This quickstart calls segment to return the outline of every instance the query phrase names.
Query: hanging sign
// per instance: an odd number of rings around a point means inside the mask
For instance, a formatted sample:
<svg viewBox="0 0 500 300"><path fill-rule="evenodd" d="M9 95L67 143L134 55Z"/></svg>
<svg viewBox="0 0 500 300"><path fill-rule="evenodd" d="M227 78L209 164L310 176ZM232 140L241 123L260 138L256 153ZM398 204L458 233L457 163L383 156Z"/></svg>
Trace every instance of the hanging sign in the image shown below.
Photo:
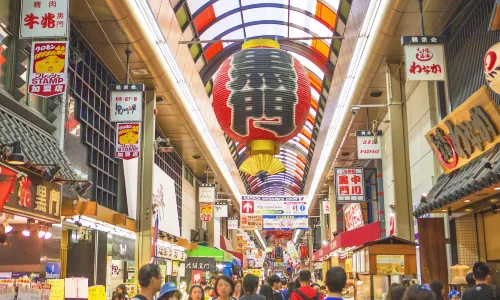
<svg viewBox="0 0 500 300"><path fill-rule="evenodd" d="M352 203L350 204L345 204L343 208L343 212L347 231L360 227L364 225L364 221L362 211L361 204L359 203Z"/></svg>
<svg viewBox="0 0 500 300"><path fill-rule="evenodd" d="M330 214L330 202L328 198L324 198L324 200L323 198L321 202L322 204L322 209L323 209L322 213L325 214Z"/></svg>
<svg viewBox="0 0 500 300"><path fill-rule="evenodd" d="M270 196L250 195L243 195L242 198L243 201L264 201L285 202L290 202L294 201L301 202L305 202L306 200L304 196Z"/></svg>
<svg viewBox="0 0 500 300"><path fill-rule="evenodd" d="M219 218L228 217L228 206L227 202L215 202L214 209L215 210L214 217Z"/></svg>
<svg viewBox="0 0 500 300"><path fill-rule="evenodd" d="M376 255L376 263L377 275L405 275L404 262L404 255Z"/></svg>
<svg viewBox="0 0 500 300"><path fill-rule="evenodd" d="M49 97L65 93L67 84L68 48L68 42L62 41L46 41L42 42L33 42L32 45L28 85L29 93L43 97Z"/></svg>
<svg viewBox="0 0 500 300"><path fill-rule="evenodd" d="M203 271L201 270L195 270L191 271L191 284L194 285L200 285L203 279Z"/></svg>
<svg viewBox="0 0 500 300"><path fill-rule="evenodd" d="M364 167L350 167L348 168L335 168L335 182L336 198L337 202L341 202L345 203L352 202L365 202L364 187Z"/></svg>
<svg viewBox="0 0 500 300"><path fill-rule="evenodd" d="M200 217L201 221L207 222L211 220L212 219L213 211L213 203L209 202L201 202L200 205L201 215Z"/></svg>
<svg viewBox="0 0 500 300"><path fill-rule="evenodd" d="M267 215L307 215L307 209L306 202L290 201L291 202L273 201L263 201L241 200L241 210L244 214Z"/></svg>
<svg viewBox="0 0 500 300"><path fill-rule="evenodd" d="M428 81L441 81L445 80L444 43L444 36L402 36L402 45L405 46L405 59L407 80Z"/></svg>
<svg viewBox="0 0 500 300"><path fill-rule="evenodd" d="M175 249L170 248L163 245L158 245L158 252L157 257L160 258L174 260L181 261L185 261L187 257L187 254L183 251Z"/></svg>
<svg viewBox="0 0 500 300"><path fill-rule="evenodd" d="M262 230L263 220L261 215L241 215L240 229L245 230Z"/></svg>
<svg viewBox="0 0 500 300"><path fill-rule="evenodd" d="M20 31L20 38L48 38L65 37L67 36L68 14L68 0L53 0L49 1L33 0L22 0Z"/></svg>
<svg viewBox="0 0 500 300"><path fill-rule="evenodd" d="M109 89L111 93L110 108L111 109L110 116L111 122L117 122L142 121L142 99L145 88L145 84L118 84L116 85L109 85Z"/></svg>
<svg viewBox="0 0 500 300"><path fill-rule="evenodd" d="M4 205L9 199L10 194L12 189L14 185L17 180L17 171L8 167L2 166L0 164L0 178L2 178L2 180L0 180L0 213L2 210Z"/></svg>
<svg viewBox="0 0 500 300"><path fill-rule="evenodd" d="M215 200L215 184L201 184L201 186L199 188L199 202L214 202Z"/></svg>
<svg viewBox="0 0 500 300"><path fill-rule="evenodd" d="M239 221L240 220L236 217L232 217L228 219L228 228L229 230L233 230L238 229Z"/></svg>
<svg viewBox="0 0 500 300"><path fill-rule="evenodd" d="M116 138L115 157L126 160L139 157L140 155L140 122L135 122L133 123L118 123L116 130Z"/></svg>
<svg viewBox="0 0 500 300"><path fill-rule="evenodd" d="M356 130L357 144L357 149L358 159L381 159L382 157L380 139L376 139L372 131L368 131ZM382 131L378 131L376 136L382 136Z"/></svg>
<svg viewBox="0 0 500 300"><path fill-rule="evenodd" d="M308 225L308 216L263 216L263 230L284 230L301 229L308 230L309 226Z"/></svg>

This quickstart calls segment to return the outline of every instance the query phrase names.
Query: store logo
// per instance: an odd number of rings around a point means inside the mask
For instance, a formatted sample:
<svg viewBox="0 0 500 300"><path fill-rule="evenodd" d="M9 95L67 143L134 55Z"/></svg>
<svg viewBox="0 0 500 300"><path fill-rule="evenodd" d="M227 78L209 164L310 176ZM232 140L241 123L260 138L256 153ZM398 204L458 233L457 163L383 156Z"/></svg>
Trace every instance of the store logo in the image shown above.
<svg viewBox="0 0 500 300"><path fill-rule="evenodd" d="M127 253L127 245L123 245L121 242L119 246L120 250L119 251L121 256L125 256Z"/></svg>

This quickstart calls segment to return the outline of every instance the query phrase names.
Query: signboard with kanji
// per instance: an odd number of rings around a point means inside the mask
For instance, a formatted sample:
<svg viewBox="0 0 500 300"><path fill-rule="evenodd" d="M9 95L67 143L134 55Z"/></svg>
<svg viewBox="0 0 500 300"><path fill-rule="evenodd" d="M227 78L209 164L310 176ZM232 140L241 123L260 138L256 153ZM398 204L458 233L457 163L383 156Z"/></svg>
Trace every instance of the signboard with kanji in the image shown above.
<svg viewBox="0 0 500 300"><path fill-rule="evenodd" d="M240 228L240 229L245 230L262 230L262 226L263 220L261 215L241 215Z"/></svg>
<svg viewBox="0 0 500 300"><path fill-rule="evenodd" d="M363 216L361 205L360 203L352 203L344 205L343 210L344 218L346 226L347 231L354 229L355 229L364 225L364 221Z"/></svg>
<svg viewBox="0 0 500 300"><path fill-rule="evenodd" d="M322 202L322 209L323 209L322 213L325 214L330 214L330 202L328 198L324 198L326 199L322 199L321 204Z"/></svg>
<svg viewBox="0 0 500 300"><path fill-rule="evenodd" d="M309 226L308 217L306 216L263 216L263 230L288 230L299 229L308 230Z"/></svg>
<svg viewBox="0 0 500 300"><path fill-rule="evenodd" d="M115 157L117 158L126 160L139 157L140 155L140 124L141 123L137 122L129 123L118 123L116 131L116 138Z"/></svg>
<svg viewBox="0 0 500 300"><path fill-rule="evenodd" d="M239 221L240 220L236 217L232 217L228 219L228 228L229 230L233 230L238 229Z"/></svg>
<svg viewBox="0 0 500 300"><path fill-rule="evenodd" d="M337 202L352 203L361 202L365 202L364 181L364 167L348 167L346 168L335 168L335 182L336 198Z"/></svg>
<svg viewBox="0 0 500 300"><path fill-rule="evenodd" d="M143 92L145 88L144 84L120 84L116 85L108 85L111 92L111 107L110 118L111 122L117 122L142 121L142 100Z"/></svg>
<svg viewBox="0 0 500 300"><path fill-rule="evenodd" d="M28 89L29 93L44 97L49 97L65 93L66 89L67 81L68 53L68 42L62 41L45 41L43 42L33 42L32 44L30 66L29 72Z"/></svg>
<svg viewBox="0 0 500 300"><path fill-rule="evenodd" d="M56 223L60 223L61 209L62 200L61 185L54 183L50 183L35 175L21 177L14 185L13 190L4 206L2 211L6 213L10 213L29 218L34 218Z"/></svg>
<svg viewBox="0 0 500 300"><path fill-rule="evenodd" d="M245 214L266 215L307 215L307 206L305 201L286 201L286 196L284 197L285 201L269 201L251 200L253 197L247 196L244 198L242 198L241 205L241 212ZM256 197L257 200L261 197Z"/></svg>
<svg viewBox="0 0 500 300"><path fill-rule="evenodd" d="M411 37L402 37L402 43L405 47L405 59L407 80L428 81L441 81L446 79L445 68L444 53L443 38L438 36L415 36Z"/></svg>
<svg viewBox="0 0 500 300"><path fill-rule="evenodd" d="M67 36L68 14L68 0L22 0L22 4L20 30L20 38L50 38L65 37Z"/></svg>
<svg viewBox="0 0 500 300"><path fill-rule="evenodd" d="M358 159L381 159L382 155L380 139L376 139L372 131L356 130L357 142L357 149ZM382 133L380 130L377 135L381 137Z"/></svg>
<svg viewBox="0 0 500 300"><path fill-rule="evenodd" d="M215 184L201 184L201 186L199 188L199 202L214 202L215 200Z"/></svg>

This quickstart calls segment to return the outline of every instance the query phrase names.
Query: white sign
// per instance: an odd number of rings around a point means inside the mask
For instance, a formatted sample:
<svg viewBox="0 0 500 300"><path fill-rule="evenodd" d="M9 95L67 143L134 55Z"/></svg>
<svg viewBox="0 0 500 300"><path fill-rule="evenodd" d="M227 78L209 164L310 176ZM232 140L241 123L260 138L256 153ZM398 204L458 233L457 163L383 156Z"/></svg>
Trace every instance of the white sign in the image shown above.
<svg viewBox="0 0 500 300"><path fill-rule="evenodd" d="M111 107L110 118L111 122L117 122L142 121L142 99L144 88L144 84L123 84L121 85L110 85L109 88L111 92L111 100L110 109Z"/></svg>
<svg viewBox="0 0 500 300"><path fill-rule="evenodd" d="M308 216L263 216L263 230L281 230L302 229L306 230L309 228L308 221Z"/></svg>
<svg viewBox="0 0 500 300"><path fill-rule="evenodd" d="M227 203L223 202L222 203L218 202L220 203L215 203L214 207L215 211L214 216L215 218L219 218L228 217L228 207Z"/></svg>
<svg viewBox="0 0 500 300"><path fill-rule="evenodd" d="M199 202L214 202L215 200L215 185L213 184L202 184L199 188Z"/></svg>
<svg viewBox="0 0 500 300"><path fill-rule="evenodd" d="M243 195L241 200L262 201L271 201L288 202L292 201L305 202L306 200L304 196L270 196L250 195Z"/></svg>
<svg viewBox="0 0 500 300"><path fill-rule="evenodd" d="M364 167L350 167L348 168L335 168L335 180L336 198L337 202L365 202L364 187Z"/></svg>
<svg viewBox="0 0 500 300"><path fill-rule="evenodd" d="M140 127L141 123L137 122L133 122L129 123L118 123L117 125L116 132L115 157L121 159L127 160L139 157L140 153Z"/></svg>
<svg viewBox="0 0 500 300"><path fill-rule="evenodd" d="M417 81L445 81L445 75L444 49L442 44L411 44L405 46L406 74L408 81L414 80Z"/></svg>
<svg viewBox="0 0 500 300"><path fill-rule="evenodd" d="M288 202L280 201L263 201L241 200L241 212L245 214L256 215L308 215L307 209L306 202L302 202L292 201Z"/></svg>
<svg viewBox="0 0 500 300"><path fill-rule="evenodd" d="M344 216L347 231L360 227L364 225L364 221L362 211L361 204L359 203L350 203L352 204L347 204L343 206Z"/></svg>
<svg viewBox="0 0 500 300"><path fill-rule="evenodd" d="M229 218L228 221L228 228L229 230L233 230L238 229L239 222L238 218Z"/></svg>
<svg viewBox="0 0 500 300"><path fill-rule="evenodd" d="M356 131L357 141L357 149L358 159L382 159L382 154L381 149L380 138L377 138L377 140L375 143L375 137L371 131Z"/></svg>
<svg viewBox="0 0 500 300"><path fill-rule="evenodd" d="M32 44L28 86L28 90L31 94L45 97L49 97L65 93L67 84L68 50L68 42L62 41L47 41L45 42L33 42Z"/></svg>
<svg viewBox="0 0 500 300"><path fill-rule="evenodd" d="M325 214L330 214L330 203L329 199L323 199L322 202L322 209L323 209L322 213Z"/></svg>
<svg viewBox="0 0 500 300"><path fill-rule="evenodd" d="M160 230L178 237L180 236L180 231L176 198L175 189L175 181L167 175L162 169L155 164L153 170L153 204L157 205L157 212L159 221L158 228ZM152 217L152 225L155 226L155 219Z"/></svg>
<svg viewBox="0 0 500 300"><path fill-rule="evenodd" d="M43 37L48 38L67 37L68 13L68 0L23 0L22 5L20 29L20 38L39 38Z"/></svg>

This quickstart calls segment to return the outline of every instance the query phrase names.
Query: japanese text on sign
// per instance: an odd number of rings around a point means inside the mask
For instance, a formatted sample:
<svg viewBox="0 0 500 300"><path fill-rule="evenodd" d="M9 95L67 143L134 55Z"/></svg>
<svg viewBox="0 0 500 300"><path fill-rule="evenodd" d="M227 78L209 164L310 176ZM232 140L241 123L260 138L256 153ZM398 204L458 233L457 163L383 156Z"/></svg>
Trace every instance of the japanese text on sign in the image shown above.
<svg viewBox="0 0 500 300"><path fill-rule="evenodd" d="M30 38L49 37L53 38L60 37L67 37L68 0L23 0L22 6L20 30L21 38Z"/></svg>
<svg viewBox="0 0 500 300"><path fill-rule="evenodd" d="M67 84L68 48L68 42L48 42L33 42L31 54L30 67L30 73L28 85L28 89L31 94L47 97L54 96L60 94L65 93Z"/></svg>
<svg viewBox="0 0 500 300"><path fill-rule="evenodd" d="M134 123L118 123L116 131L116 144L115 157L126 160L134 158L139 157L140 153L140 122Z"/></svg>
<svg viewBox="0 0 500 300"><path fill-rule="evenodd" d="M215 200L215 185L213 184L202 184L199 188L199 202L214 202Z"/></svg>
<svg viewBox="0 0 500 300"><path fill-rule="evenodd" d="M213 203L209 202L201 202L200 205L201 214L200 217L201 221L207 222L211 220L213 215Z"/></svg>
<svg viewBox="0 0 500 300"><path fill-rule="evenodd" d="M262 230L262 225L263 221L262 216L258 215L242 215L241 218L240 229L245 230Z"/></svg>
<svg viewBox="0 0 500 300"><path fill-rule="evenodd" d="M142 96L144 88L144 84L124 84L122 85L114 85L110 86L111 96L111 103L110 107L111 109L110 118L112 122L142 121Z"/></svg>
<svg viewBox="0 0 500 300"><path fill-rule="evenodd" d="M432 81L445 80L444 50L442 45L438 44L436 45L415 45L411 44L406 46L405 54L406 62L406 72L408 80Z"/></svg>
<svg viewBox="0 0 500 300"><path fill-rule="evenodd" d="M336 198L338 202L361 202L365 201L364 192L364 173L362 167L353 167L351 168L335 168L336 192L337 197Z"/></svg>
<svg viewBox="0 0 500 300"><path fill-rule="evenodd" d="M362 226L364 225L364 221L362 211L361 204L357 203L352 203L350 204L346 204L343 209L346 228L348 231Z"/></svg>
<svg viewBox="0 0 500 300"><path fill-rule="evenodd" d="M357 145L358 159L382 159L382 154L381 149L380 140L375 138L374 134L370 131L356 131L357 141ZM381 132L378 132L377 135L381 135Z"/></svg>

